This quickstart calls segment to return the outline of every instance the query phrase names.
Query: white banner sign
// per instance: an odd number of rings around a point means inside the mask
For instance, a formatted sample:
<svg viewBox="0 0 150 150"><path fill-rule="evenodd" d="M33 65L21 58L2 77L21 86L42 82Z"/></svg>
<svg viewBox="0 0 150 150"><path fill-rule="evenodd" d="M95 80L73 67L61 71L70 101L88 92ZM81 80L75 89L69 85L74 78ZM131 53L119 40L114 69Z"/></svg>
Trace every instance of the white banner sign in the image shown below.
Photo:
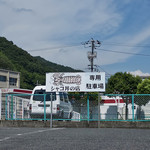
<svg viewBox="0 0 150 150"><path fill-rule="evenodd" d="M74 73L66 73L60 72L58 73L46 73L46 91L49 92L57 92L55 91L61 92L65 92L63 91L70 92L105 92L105 72L99 72L101 73L94 72L86 73L82 72Z"/></svg>

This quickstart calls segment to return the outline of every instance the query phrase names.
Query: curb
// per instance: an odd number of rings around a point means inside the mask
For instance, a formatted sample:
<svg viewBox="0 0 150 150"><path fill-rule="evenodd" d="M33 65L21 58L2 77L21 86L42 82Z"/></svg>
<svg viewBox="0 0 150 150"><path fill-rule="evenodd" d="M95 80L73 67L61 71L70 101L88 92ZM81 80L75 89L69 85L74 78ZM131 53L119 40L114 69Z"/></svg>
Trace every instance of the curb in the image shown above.
<svg viewBox="0 0 150 150"><path fill-rule="evenodd" d="M73 121L74 122L68 121L53 121L53 128L135 128L150 129L150 122L145 122L143 121L139 122L115 121L99 121L101 122L95 121L90 121L89 123L86 121L77 122ZM48 121L34 121L28 120L24 121L20 120L19 121L13 120L0 120L0 127L27 127L42 128L46 128L50 127L50 122Z"/></svg>

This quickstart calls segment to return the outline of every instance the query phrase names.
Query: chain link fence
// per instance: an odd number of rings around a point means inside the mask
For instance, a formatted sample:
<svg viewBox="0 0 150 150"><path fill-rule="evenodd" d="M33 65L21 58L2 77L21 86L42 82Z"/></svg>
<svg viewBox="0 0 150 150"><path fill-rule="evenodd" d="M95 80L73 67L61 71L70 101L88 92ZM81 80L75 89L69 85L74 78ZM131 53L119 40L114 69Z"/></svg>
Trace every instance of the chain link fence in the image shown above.
<svg viewBox="0 0 150 150"><path fill-rule="evenodd" d="M106 113L103 117L103 119L110 120L118 120L135 121L150 121L150 94L131 94L111 95L109 94L104 96L102 101L101 102L101 114L102 112L102 111Z"/></svg>
<svg viewBox="0 0 150 150"><path fill-rule="evenodd" d="M56 93L52 92L54 93L50 93L42 94L38 93L33 95L17 94L11 94L6 96L5 105L5 119L8 120L44 120L44 121L48 120L52 120L83 121L150 121L150 94L140 94L136 95L132 94L119 94L121 95L114 94L110 94L99 96L98 92L97 94L77 93L69 93L69 94L62 92Z"/></svg>

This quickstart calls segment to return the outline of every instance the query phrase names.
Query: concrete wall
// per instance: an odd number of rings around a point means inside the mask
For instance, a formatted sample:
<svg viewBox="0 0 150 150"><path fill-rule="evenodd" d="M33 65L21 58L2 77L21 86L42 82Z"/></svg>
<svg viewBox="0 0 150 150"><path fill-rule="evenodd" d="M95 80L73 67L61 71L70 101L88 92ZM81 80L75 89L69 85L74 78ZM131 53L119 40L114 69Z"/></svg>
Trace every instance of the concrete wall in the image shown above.
<svg viewBox="0 0 150 150"><path fill-rule="evenodd" d="M53 128L99 128L97 127L102 128L137 128L150 129L150 122L135 122L117 121L103 121L98 123L97 121L92 121L88 123L87 121L76 122L62 121L53 121ZM0 127L39 127L50 127L50 123L49 121L43 122L45 121L11 121L1 120L0 123Z"/></svg>

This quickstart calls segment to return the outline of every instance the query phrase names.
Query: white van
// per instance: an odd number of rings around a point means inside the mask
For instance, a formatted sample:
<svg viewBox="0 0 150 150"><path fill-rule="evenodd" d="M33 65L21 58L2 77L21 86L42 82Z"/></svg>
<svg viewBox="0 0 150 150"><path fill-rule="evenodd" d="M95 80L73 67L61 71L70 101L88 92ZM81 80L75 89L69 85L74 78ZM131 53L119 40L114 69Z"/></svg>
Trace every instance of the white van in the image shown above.
<svg viewBox="0 0 150 150"><path fill-rule="evenodd" d="M66 119L71 119L72 117L72 113L73 109L71 104L68 98L68 94L65 92L46 92L46 86L37 86L33 89L32 94L30 100L29 107L30 117L33 118L37 118L44 119L44 113L46 113L46 119L49 119L51 112L51 98L52 100L52 112L53 118ZM45 103L44 100L44 94L45 96Z"/></svg>

